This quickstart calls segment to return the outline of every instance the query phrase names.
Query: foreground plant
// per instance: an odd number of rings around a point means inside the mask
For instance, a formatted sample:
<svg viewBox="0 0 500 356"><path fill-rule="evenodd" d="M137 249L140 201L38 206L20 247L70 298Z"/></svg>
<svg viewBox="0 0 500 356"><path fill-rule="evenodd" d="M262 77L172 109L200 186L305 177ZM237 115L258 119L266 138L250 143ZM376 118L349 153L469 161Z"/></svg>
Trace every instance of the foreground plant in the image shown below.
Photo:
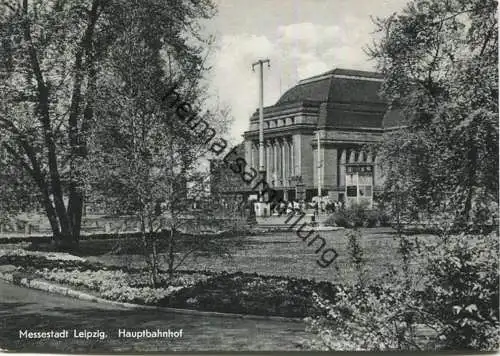
<svg viewBox="0 0 500 356"><path fill-rule="evenodd" d="M438 247L432 246L433 253L429 258L428 272L424 278L425 289L421 295L422 306L439 321L439 334L443 345L449 348L482 350L488 351L498 349L499 345L499 271L498 266L499 252L498 236L491 234L483 237L473 236L463 234L452 237L451 241Z"/></svg>
<svg viewBox="0 0 500 356"><path fill-rule="evenodd" d="M41 277L47 280L54 281L63 284L85 287L91 290L97 291L100 296L107 299L126 302L138 302L142 304L154 304L160 300L185 287L183 286L169 286L165 288L153 288L141 286L134 286L133 276L121 271L105 271L101 270L97 271L81 271L77 270L67 271L59 269L50 270L46 269L37 273Z"/></svg>
<svg viewBox="0 0 500 356"><path fill-rule="evenodd" d="M397 271L389 271L385 277L365 285L359 283L351 287L339 287L335 302L315 295L316 302L325 312L324 316L308 319L308 329L315 334L309 346L315 349L342 351L450 350L454 349L490 351L498 349L499 313L499 297L498 241L496 235L476 236L462 234L442 240L437 238L432 244L422 246L420 254L424 262L421 270L408 273L414 253L403 255L401 260L409 265ZM356 234L352 234L350 246L351 261L362 278L362 272L359 245L355 240ZM417 250L411 247L405 252Z"/></svg>

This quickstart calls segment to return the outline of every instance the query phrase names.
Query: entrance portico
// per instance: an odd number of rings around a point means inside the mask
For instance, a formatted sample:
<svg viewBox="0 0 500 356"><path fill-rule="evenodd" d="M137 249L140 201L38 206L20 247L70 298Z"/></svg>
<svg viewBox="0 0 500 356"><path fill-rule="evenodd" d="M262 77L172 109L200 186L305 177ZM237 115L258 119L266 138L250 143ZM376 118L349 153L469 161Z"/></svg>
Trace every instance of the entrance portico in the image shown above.
<svg viewBox="0 0 500 356"><path fill-rule="evenodd" d="M378 73L341 69L336 69L329 72L303 80L283 94L276 104L263 109L264 168L266 173L265 178L268 185L276 191L279 197L286 201L303 199L309 202L318 194L318 186L321 185L321 195L333 201L343 201L347 204L365 204L372 205L374 193L382 187L383 179L376 154L370 151L370 146L381 141L384 132L398 128L401 115L397 110L387 111L387 103L377 95L384 78ZM259 114L256 110L250 119L249 129L244 134L243 153L247 164L258 171L260 163L259 158ZM249 193L250 187L241 184L230 189Z"/></svg>

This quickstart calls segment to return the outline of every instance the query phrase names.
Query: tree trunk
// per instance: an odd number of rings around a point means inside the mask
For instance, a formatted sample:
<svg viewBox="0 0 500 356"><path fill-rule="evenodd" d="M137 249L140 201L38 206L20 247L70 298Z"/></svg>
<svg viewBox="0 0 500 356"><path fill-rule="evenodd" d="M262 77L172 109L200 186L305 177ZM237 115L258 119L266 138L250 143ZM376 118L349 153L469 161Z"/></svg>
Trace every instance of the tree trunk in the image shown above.
<svg viewBox="0 0 500 356"><path fill-rule="evenodd" d="M467 194L464 205L464 210L462 215L465 225L471 222L473 218L472 213L472 204L473 196L475 185L476 178L477 160L476 162L477 156L477 149L475 145L472 146L468 153L467 182Z"/></svg>
<svg viewBox="0 0 500 356"><path fill-rule="evenodd" d="M141 229L141 238L143 245L143 254L145 258L146 263L149 269L149 278L151 286L156 287L158 284L158 258L156 242L153 238L151 245L151 254L149 250L148 233L151 238L152 231L151 226L146 225L151 225L150 222L146 223L146 219L142 213L140 217ZM149 232L147 231L146 227L149 227Z"/></svg>
<svg viewBox="0 0 500 356"><path fill-rule="evenodd" d="M158 277L159 273L158 272L158 260L157 247L157 243L156 238L153 237L152 246L151 266L152 280L152 284L155 289L158 286L159 282Z"/></svg>
<svg viewBox="0 0 500 356"><path fill-rule="evenodd" d="M45 81L38 57L37 49L33 46L32 41L30 24L28 10L28 0L23 0L23 14L25 15L24 26L24 39L28 45L30 65L33 71L37 86L37 106L36 110L42 127L45 146L47 150L47 154L50 182L51 189L54 199L55 210L59 221L60 231L56 239L60 239L63 243L64 247L72 248L71 233L70 223L64 205L62 187L58 167L55 141L50 118L50 93Z"/></svg>
<svg viewBox="0 0 500 356"><path fill-rule="evenodd" d="M79 242L83 209L83 200L84 194L74 173L80 171L74 162L75 158L86 158L86 139L80 131L78 125L78 118L81 112L80 108L83 100L82 89L82 84L84 80L83 59L84 55L87 55L88 64L89 86L91 92L95 87L95 69L93 66L93 59L90 52L92 39L98 16L99 0L94 0L91 8L89 12L89 20L80 44L79 49L76 54L74 68L75 76L73 86L70 110L70 114L68 119L69 137L71 155L70 162L70 172L69 201L67 211L61 218L68 221L68 234L67 238L70 245L77 247ZM83 131L88 124L88 121L92 118L93 112L91 108L92 101L91 99L85 109L82 126ZM87 92L87 96L95 94Z"/></svg>
<svg viewBox="0 0 500 356"><path fill-rule="evenodd" d="M169 278L173 280L174 268L174 261L175 255L174 256L175 247L174 245L175 241L174 234L174 230L171 226L170 232L169 245L169 253L168 268Z"/></svg>
<svg viewBox="0 0 500 356"><path fill-rule="evenodd" d="M68 206L67 213L70 221L71 227L71 235L70 239L72 243L76 246L78 246L80 236L83 207L83 193L75 188L72 183L70 186L70 193Z"/></svg>

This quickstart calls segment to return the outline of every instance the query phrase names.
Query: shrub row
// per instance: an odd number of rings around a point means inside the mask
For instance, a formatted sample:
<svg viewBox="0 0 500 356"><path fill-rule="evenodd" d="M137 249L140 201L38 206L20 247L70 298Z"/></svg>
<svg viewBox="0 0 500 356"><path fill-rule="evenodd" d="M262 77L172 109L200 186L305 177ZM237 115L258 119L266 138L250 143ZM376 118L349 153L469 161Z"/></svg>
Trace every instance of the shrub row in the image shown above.
<svg viewBox="0 0 500 356"><path fill-rule="evenodd" d="M193 286L178 291L159 301L158 305L163 306L221 312L260 315L269 315L289 317L321 316L324 311L317 307L313 300L313 291L334 301L336 292L336 286L329 282L318 282L302 279L279 277L264 276L239 272L229 274L224 272L206 280L200 281Z"/></svg>
<svg viewBox="0 0 500 356"><path fill-rule="evenodd" d="M73 270L77 269L82 271L85 270L96 271L106 269L112 270L119 268L115 267L108 267L98 263L90 263L86 261L68 260L51 260L44 257L31 255L23 256L9 255L0 256L0 265L12 265L24 268L30 270L38 270L60 268L67 270Z"/></svg>
<svg viewBox="0 0 500 356"><path fill-rule="evenodd" d="M379 210L367 209L362 206L354 206L347 209L337 211L329 216L325 221L325 225L349 228L358 227L367 227L369 228L382 226L386 227L391 226L390 217L384 212Z"/></svg>

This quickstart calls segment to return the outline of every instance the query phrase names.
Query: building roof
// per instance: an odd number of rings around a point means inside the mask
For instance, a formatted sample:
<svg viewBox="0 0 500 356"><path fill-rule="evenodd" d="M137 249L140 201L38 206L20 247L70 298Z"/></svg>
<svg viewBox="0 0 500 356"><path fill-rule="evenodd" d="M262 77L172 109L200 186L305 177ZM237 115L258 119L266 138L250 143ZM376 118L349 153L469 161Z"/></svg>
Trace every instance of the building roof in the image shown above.
<svg viewBox="0 0 500 356"><path fill-rule="evenodd" d="M279 105L289 103L307 101L330 102L343 102L384 103L383 99L378 95L383 79L381 74L374 72L351 70L337 68L319 75L302 80L296 85L283 94L276 104Z"/></svg>
<svg viewBox="0 0 500 356"><path fill-rule="evenodd" d="M351 129L383 129L383 123L385 107L375 110L364 107L358 107L342 106L329 103L322 103L320 109L318 124L318 128Z"/></svg>
<svg viewBox="0 0 500 356"><path fill-rule="evenodd" d="M362 71L337 68L319 75L302 80L295 86L285 92L275 104L264 108L264 114L266 118L278 115L295 115L297 110L306 113L318 116L317 128L321 129L374 130L378 131L395 128L402 125L402 113L397 107L388 111L388 104L379 94L383 81L383 75L375 72ZM258 110L250 118L251 122L258 121Z"/></svg>

